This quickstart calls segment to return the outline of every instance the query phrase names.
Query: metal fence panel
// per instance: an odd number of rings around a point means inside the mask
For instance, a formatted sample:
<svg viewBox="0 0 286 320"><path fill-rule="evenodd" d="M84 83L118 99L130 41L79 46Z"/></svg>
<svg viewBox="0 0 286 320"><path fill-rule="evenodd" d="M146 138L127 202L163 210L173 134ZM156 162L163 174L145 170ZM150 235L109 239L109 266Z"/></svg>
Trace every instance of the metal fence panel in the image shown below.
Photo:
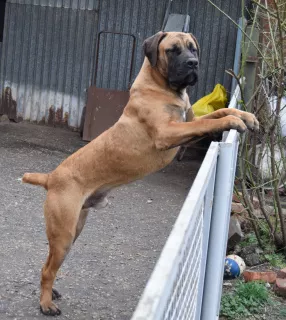
<svg viewBox="0 0 286 320"><path fill-rule="evenodd" d="M180 213L172 231L168 239L160 257L134 314L131 320L164 320L195 319L197 309L201 302L204 272L204 267L206 256L203 252L207 245L208 240L210 213L212 205L212 196L218 151L219 149L218 143L213 142L210 147Z"/></svg>
<svg viewBox="0 0 286 320"><path fill-rule="evenodd" d="M223 141L219 143L212 143L203 162L182 209L147 285L131 320L215 320L219 318L220 301L221 297L225 254L226 250L231 205L239 142L237 130L232 130L224 133Z"/></svg>

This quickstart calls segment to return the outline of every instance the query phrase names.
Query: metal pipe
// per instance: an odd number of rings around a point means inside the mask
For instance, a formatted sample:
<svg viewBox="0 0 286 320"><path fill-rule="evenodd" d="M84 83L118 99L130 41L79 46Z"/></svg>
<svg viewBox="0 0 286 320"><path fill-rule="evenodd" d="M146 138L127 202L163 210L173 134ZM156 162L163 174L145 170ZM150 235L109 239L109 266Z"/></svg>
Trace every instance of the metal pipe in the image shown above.
<svg viewBox="0 0 286 320"><path fill-rule="evenodd" d="M241 50L242 32L240 28L241 28L246 25L246 21L245 18L240 18L238 23L240 27L237 31L237 35L235 51L235 56L234 60L233 69L234 72L237 76L239 73L240 68ZM235 88L236 88L236 79L234 78L232 78L231 92L231 96L233 96Z"/></svg>
<svg viewBox="0 0 286 320"><path fill-rule="evenodd" d="M190 18L189 13L189 0L187 0L186 13L185 23L184 24L183 29L182 31L186 33L190 32L189 31Z"/></svg>
<svg viewBox="0 0 286 320"><path fill-rule="evenodd" d="M168 4L164 18L161 30L164 31L164 29L166 25L170 11L172 3L173 0L169 0Z"/></svg>
<svg viewBox="0 0 286 320"><path fill-rule="evenodd" d="M187 13L184 24L182 32L183 31L184 33L188 33L189 31L190 17Z"/></svg>

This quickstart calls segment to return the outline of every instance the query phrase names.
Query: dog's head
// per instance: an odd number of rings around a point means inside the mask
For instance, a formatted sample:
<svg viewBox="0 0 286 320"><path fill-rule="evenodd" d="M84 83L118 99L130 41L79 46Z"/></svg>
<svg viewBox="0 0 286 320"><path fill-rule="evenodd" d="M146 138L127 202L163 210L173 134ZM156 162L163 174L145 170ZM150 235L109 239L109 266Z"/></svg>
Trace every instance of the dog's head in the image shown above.
<svg viewBox="0 0 286 320"><path fill-rule="evenodd" d="M191 33L173 32L158 32L157 34L145 40L143 46L145 55L148 59L152 67L157 69L167 80L170 87L176 90L180 90L185 88L190 85L194 85L198 79L198 74L199 56L200 52L198 43L195 37Z"/></svg>

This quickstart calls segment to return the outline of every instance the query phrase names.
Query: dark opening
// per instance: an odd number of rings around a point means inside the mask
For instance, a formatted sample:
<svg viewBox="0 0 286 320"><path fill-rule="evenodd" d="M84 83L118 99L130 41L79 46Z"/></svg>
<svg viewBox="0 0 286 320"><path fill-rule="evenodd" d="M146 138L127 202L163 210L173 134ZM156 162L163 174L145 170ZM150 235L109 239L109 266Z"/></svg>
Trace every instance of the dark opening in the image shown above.
<svg viewBox="0 0 286 320"><path fill-rule="evenodd" d="M0 42L4 41L3 40L4 25L5 9L6 0L0 0Z"/></svg>

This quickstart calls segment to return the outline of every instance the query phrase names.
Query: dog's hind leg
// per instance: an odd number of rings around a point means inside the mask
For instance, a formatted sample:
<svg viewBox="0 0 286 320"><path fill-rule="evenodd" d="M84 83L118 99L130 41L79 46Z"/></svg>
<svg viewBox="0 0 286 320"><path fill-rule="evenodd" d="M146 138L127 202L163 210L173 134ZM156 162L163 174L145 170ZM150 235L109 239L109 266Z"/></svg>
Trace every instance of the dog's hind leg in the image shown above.
<svg viewBox="0 0 286 320"><path fill-rule="evenodd" d="M76 233L73 241L74 243L80 234L85 224L87 216L88 216L89 209L82 209L80 212L80 213L76 228Z"/></svg>
<svg viewBox="0 0 286 320"><path fill-rule="evenodd" d="M74 239L74 243L78 237L82 231L82 230L84 226L89 212L89 208L93 208L97 209L104 208L108 203L108 201L106 197L107 192L96 192L90 196L85 202L80 212L80 213L76 228L76 234Z"/></svg>
<svg viewBox="0 0 286 320"><path fill-rule="evenodd" d="M89 212L89 208L93 208L98 209L105 207L108 203L108 201L106 197L106 192L96 192L90 196L85 202L80 212L80 213L76 228L76 232L74 240L74 243L78 237L82 231L82 230L84 226Z"/></svg>
<svg viewBox="0 0 286 320"><path fill-rule="evenodd" d="M58 315L62 312L52 301L53 294L54 292L54 296L60 295L55 291L53 292L53 284L57 273L71 247L76 235L76 230L82 205L81 201L82 201L81 197L74 192L70 193L66 192L61 194L54 192L48 192L44 208L46 223L47 235L49 242L49 254L46 263L42 269L41 286L40 308L43 314L48 315Z"/></svg>

